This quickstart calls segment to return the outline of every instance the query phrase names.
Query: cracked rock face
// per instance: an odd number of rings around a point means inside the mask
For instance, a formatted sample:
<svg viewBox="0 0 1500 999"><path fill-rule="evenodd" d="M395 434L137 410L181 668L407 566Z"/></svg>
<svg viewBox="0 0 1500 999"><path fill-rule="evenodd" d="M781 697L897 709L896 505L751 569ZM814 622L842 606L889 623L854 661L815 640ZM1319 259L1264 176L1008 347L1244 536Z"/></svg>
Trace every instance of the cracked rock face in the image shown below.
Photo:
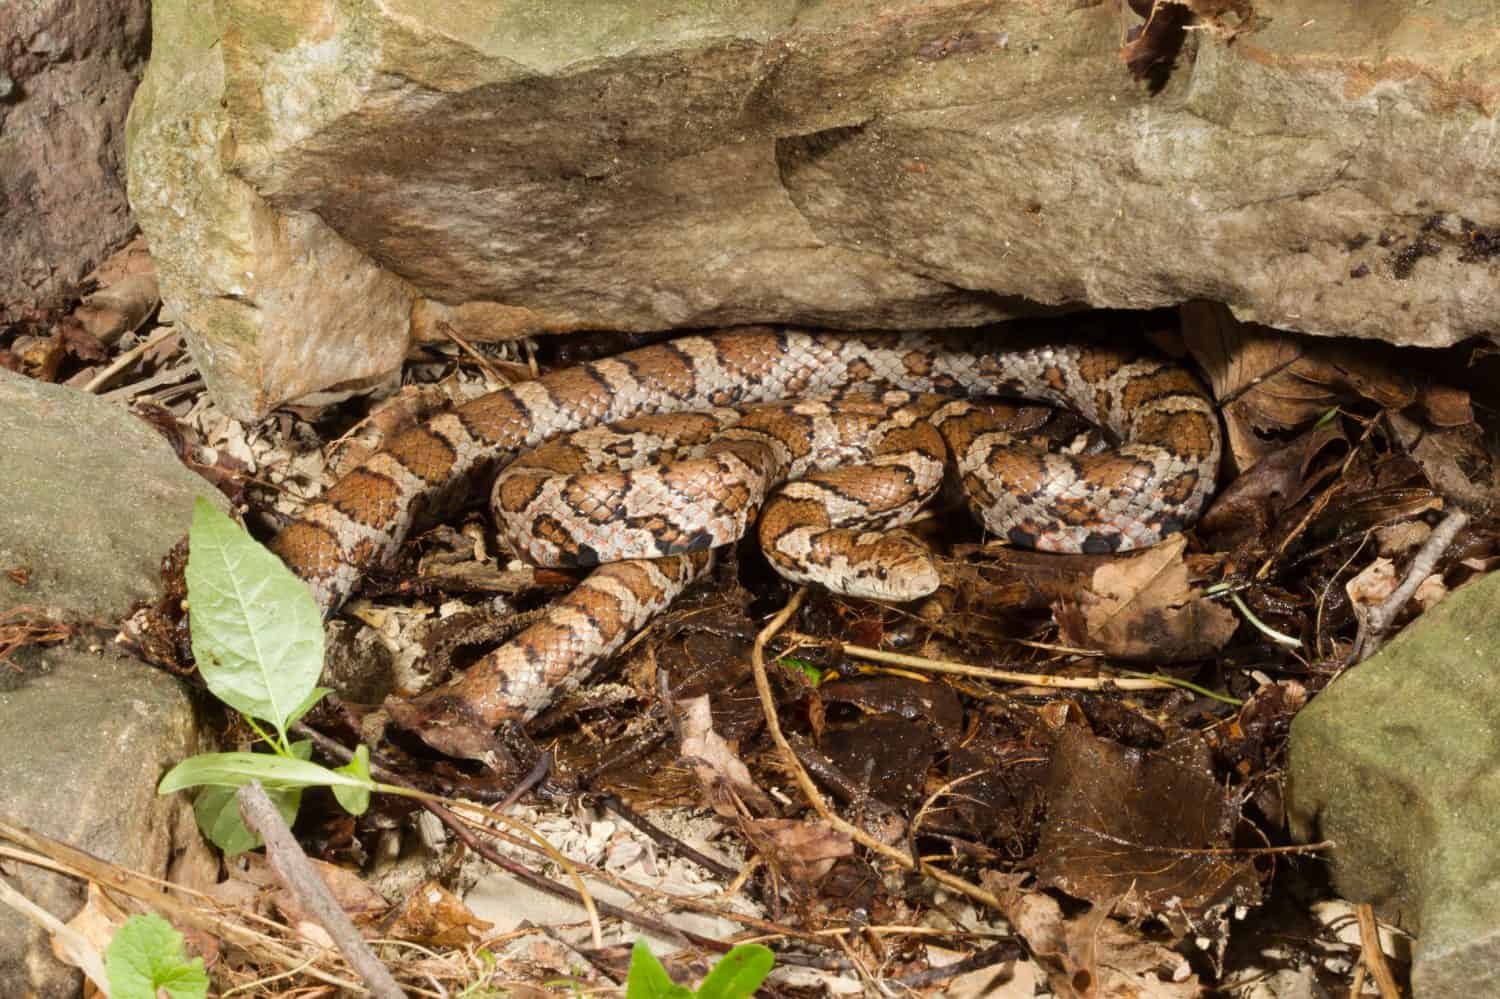
<svg viewBox="0 0 1500 999"><path fill-rule="evenodd" d="M907 0L813 4L774 0L739 4L510 0L478 14L468 5L395 0L350 6L321 1L282 8L225 0L212 22L189 0L157 0L154 59L131 116L131 198L162 271L163 292L196 336L194 348L218 394L246 417L328 385L365 383L394 369L409 337L437 335L441 322L475 338L590 328L645 330L784 322L852 328L959 327L1057 308L1159 306L1202 297L1226 302L1243 318L1285 328L1435 346L1493 332L1500 296L1500 174L1491 168L1500 96L1500 13L1471 0L1265 3L1232 41L1193 31L1159 93L1133 80L1118 56L1125 22L1116 6Z"/></svg>

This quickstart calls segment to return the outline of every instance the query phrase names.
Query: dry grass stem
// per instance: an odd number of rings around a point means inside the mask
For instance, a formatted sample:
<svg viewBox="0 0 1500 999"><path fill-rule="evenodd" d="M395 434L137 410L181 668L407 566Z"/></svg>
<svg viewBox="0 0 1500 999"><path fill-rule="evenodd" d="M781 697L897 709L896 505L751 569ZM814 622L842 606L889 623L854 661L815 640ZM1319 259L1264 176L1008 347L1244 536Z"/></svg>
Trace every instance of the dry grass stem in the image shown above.
<svg viewBox="0 0 1500 999"><path fill-rule="evenodd" d="M768 729L781 754L783 761L812 807L835 829L866 848L908 869L917 870L948 888L998 911L1003 907L995 895L954 875L913 859L908 853L878 840L836 814L825 801L801 763L781 729L765 663L765 647L802 605L809 590L802 586L758 634L752 649L751 663L756 686Z"/></svg>
<svg viewBox="0 0 1500 999"><path fill-rule="evenodd" d="M953 661L916 656L818 638L798 632L788 632L782 637L803 643L835 647L850 657L932 673L964 676L997 682L1066 689L1099 690L1103 689L1144 690L1170 689L1173 685L1161 680L1139 678L1083 677L1067 677L1050 674L1037 674L970 665Z"/></svg>

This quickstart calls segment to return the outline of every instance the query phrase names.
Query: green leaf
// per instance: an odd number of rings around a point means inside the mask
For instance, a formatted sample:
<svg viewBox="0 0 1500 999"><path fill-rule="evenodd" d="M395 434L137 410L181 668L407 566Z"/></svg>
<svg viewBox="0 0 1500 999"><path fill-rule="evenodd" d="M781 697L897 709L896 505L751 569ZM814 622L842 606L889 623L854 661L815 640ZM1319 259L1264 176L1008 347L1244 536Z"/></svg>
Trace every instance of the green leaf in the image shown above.
<svg viewBox="0 0 1500 999"><path fill-rule="evenodd" d="M736 947L722 957L698 988L697 995L701 999L744 999L753 995L773 968L775 959L774 953L767 947L755 943Z"/></svg>
<svg viewBox="0 0 1500 999"><path fill-rule="evenodd" d="M341 786L334 786L332 790L340 805L352 815L361 815L368 809L370 798L370 787L352 788ZM369 770L369 752L367 746L359 743L350 762L342 767L336 768L335 772L353 776L365 782L370 786L375 785Z"/></svg>
<svg viewBox="0 0 1500 999"><path fill-rule="evenodd" d="M287 724L310 706L323 665L324 643L321 616L310 591L276 556L201 497L195 502L186 572L193 652L205 681L213 695L240 712L270 722L284 737Z"/></svg>
<svg viewBox="0 0 1500 999"><path fill-rule="evenodd" d="M205 837L227 855L231 857L255 848L261 845L261 839L245 825L238 811L234 788L209 786L202 789L195 798L193 808L197 825Z"/></svg>
<svg viewBox="0 0 1500 999"><path fill-rule="evenodd" d="M188 959L182 935L159 915L131 916L115 933L105 955L105 968L113 999L157 999L160 989L173 999L205 999L209 985L202 958Z"/></svg>
<svg viewBox="0 0 1500 999"><path fill-rule="evenodd" d="M333 692L331 688L323 687L314 687L302 703L294 707L286 722L288 726L299 720L313 707L328 694Z"/></svg>
<svg viewBox="0 0 1500 999"><path fill-rule="evenodd" d="M261 845L260 837L245 825L238 809L235 787L206 786L198 794L194 803L194 812L199 828L210 841L228 856L233 856ZM267 794L288 826L294 824L300 805L301 789L286 790L268 790Z"/></svg>
<svg viewBox="0 0 1500 999"><path fill-rule="evenodd" d="M626 988L626 999L689 999L693 994L691 990L675 984L643 939L637 939L633 947Z"/></svg>
<svg viewBox="0 0 1500 999"><path fill-rule="evenodd" d="M158 784L158 793L163 794L204 785L236 788L257 779L268 791L323 786L374 789L374 783L343 768L337 771L305 760L261 753L232 752L215 754L201 754L184 760L171 769Z"/></svg>

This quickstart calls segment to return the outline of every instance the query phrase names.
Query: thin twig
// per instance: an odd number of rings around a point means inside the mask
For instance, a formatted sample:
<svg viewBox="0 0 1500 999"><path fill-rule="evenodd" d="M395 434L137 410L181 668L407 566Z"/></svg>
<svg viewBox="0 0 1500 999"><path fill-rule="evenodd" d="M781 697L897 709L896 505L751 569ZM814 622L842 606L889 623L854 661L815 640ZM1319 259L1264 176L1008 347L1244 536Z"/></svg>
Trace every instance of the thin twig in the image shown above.
<svg viewBox="0 0 1500 999"><path fill-rule="evenodd" d="M819 638L798 632L787 632L783 637L794 641L833 647L851 657L933 673L966 676L1000 682L1045 687L1094 690L1103 689L1141 690L1170 689L1173 685L1162 680L1139 678L1084 677L1066 677L1053 674L1038 674L976 666L952 661L910 655Z"/></svg>
<svg viewBox="0 0 1500 999"><path fill-rule="evenodd" d="M1025 950L1013 939L1006 939L953 964L932 968L895 979L890 983L914 990L928 987L961 975L984 969L1004 962L1018 960L1025 956Z"/></svg>
<svg viewBox="0 0 1500 999"><path fill-rule="evenodd" d="M1349 999L1360 999L1363 993L1363 988L1367 974L1367 967L1362 963L1357 963L1354 968L1348 993Z"/></svg>
<svg viewBox="0 0 1500 999"><path fill-rule="evenodd" d="M596 794L597 802L607 810L612 811L664 849L691 861L713 874L726 879L734 877L738 870L708 856L658 827L632 808L617 795L610 793Z"/></svg>
<svg viewBox="0 0 1500 999"><path fill-rule="evenodd" d="M467 809L478 813L484 821L509 826L523 834L510 841L542 853L561 867L575 882L573 894L587 913L596 947L603 947L599 910L574 862L533 829L502 813L551 770L551 754L543 754L530 773L497 809L457 801L451 810L435 803L431 794L421 791L389 770L372 761L370 767L372 776L394 786L417 791L416 798L446 824L445 814L460 822L454 812ZM330 738L316 733L315 739L322 748L332 756L344 762L352 758L352 753ZM500 835L499 831L481 824L480 828L493 835ZM315 730L305 728L310 734Z"/></svg>
<svg viewBox="0 0 1500 999"><path fill-rule="evenodd" d="M479 352L463 338L446 322L440 322L436 325L440 331L457 345L464 353L468 354L497 386L505 386L510 385L511 381L492 365L489 359Z"/></svg>
<svg viewBox="0 0 1500 999"><path fill-rule="evenodd" d="M785 764L814 810L835 829L861 845L910 870L918 870L947 887L996 910L1003 908L995 895L950 873L915 860L904 851L876 839L833 812L802 765L781 729L765 663L765 647L798 610L807 596L808 589L802 586L757 635L752 649L751 664L768 731L779 750Z"/></svg>
<svg viewBox="0 0 1500 999"><path fill-rule="evenodd" d="M1379 649L1396 618L1424 580L1429 576L1458 533L1469 521L1469 515L1461 510L1453 510L1436 526L1413 560L1400 585L1379 605L1364 616L1358 631L1353 651L1353 661L1357 662L1367 658Z"/></svg>
<svg viewBox="0 0 1500 999"><path fill-rule="evenodd" d="M175 327L163 326L154 334L118 356L108 365L82 387L82 392L95 393L99 391L151 349L176 333Z"/></svg>
<svg viewBox="0 0 1500 999"><path fill-rule="evenodd" d="M1355 912L1360 931L1361 943L1361 960L1378 986L1382 999L1401 999L1401 993L1381 946L1379 928L1372 906L1366 902L1355 906Z"/></svg>
<svg viewBox="0 0 1500 999"><path fill-rule="evenodd" d="M195 391L204 384L196 369L189 362L180 365L164 367L146 378L100 393L101 398L111 401L128 402L143 397L149 398L159 390L177 392L186 387L188 391Z"/></svg>
<svg viewBox="0 0 1500 999"><path fill-rule="evenodd" d="M1314 626L1314 652L1320 659L1328 655L1324 648L1323 637L1323 628L1324 612L1328 596L1339 577L1346 571L1363 550L1374 533L1373 529L1364 532L1358 545L1346 561L1330 576L1317 600L1317 607Z"/></svg>
<svg viewBox="0 0 1500 999"><path fill-rule="evenodd" d="M300 904L327 932L354 970L368 985L372 994L381 999L404 999L405 994L387 967L375 954L313 867L273 803L256 780L235 792L240 813L247 827L260 835L266 847L266 856L272 870Z"/></svg>

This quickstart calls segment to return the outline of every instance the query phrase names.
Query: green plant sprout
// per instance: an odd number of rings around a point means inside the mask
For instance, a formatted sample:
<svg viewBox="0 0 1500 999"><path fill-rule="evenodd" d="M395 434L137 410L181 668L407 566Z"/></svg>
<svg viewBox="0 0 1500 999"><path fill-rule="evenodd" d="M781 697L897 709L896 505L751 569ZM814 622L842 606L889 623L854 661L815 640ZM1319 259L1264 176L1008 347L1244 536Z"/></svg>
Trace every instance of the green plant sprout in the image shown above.
<svg viewBox="0 0 1500 999"><path fill-rule="evenodd" d="M188 959L183 936L168 921L156 914L134 915L116 931L105 953L105 969L113 999L157 999L161 995L176 999L205 999L209 983L202 958Z"/></svg>
<svg viewBox="0 0 1500 999"><path fill-rule="evenodd" d="M754 994L774 966L774 953L767 948L756 944L738 945L723 956L695 991L674 982L643 939L637 939L633 947L625 994L628 999L746 999Z"/></svg>
<svg viewBox="0 0 1500 999"><path fill-rule="evenodd" d="M252 781L259 781L289 825L294 821L305 788L329 786L341 806L355 816L366 811L373 791L425 798L421 792L372 780L367 749L360 745L348 765L330 768L311 762L311 742L289 740L288 729L330 691L316 685L324 663L323 623L310 591L279 559L225 515L200 498L196 503L189 535L189 558L185 573L191 619L191 642L199 670L211 694L239 712L272 753L232 752L194 755L173 767L158 784L158 794L202 787L193 807L201 831L229 856L259 846L259 838L244 825L235 804L235 790Z"/></svg>

